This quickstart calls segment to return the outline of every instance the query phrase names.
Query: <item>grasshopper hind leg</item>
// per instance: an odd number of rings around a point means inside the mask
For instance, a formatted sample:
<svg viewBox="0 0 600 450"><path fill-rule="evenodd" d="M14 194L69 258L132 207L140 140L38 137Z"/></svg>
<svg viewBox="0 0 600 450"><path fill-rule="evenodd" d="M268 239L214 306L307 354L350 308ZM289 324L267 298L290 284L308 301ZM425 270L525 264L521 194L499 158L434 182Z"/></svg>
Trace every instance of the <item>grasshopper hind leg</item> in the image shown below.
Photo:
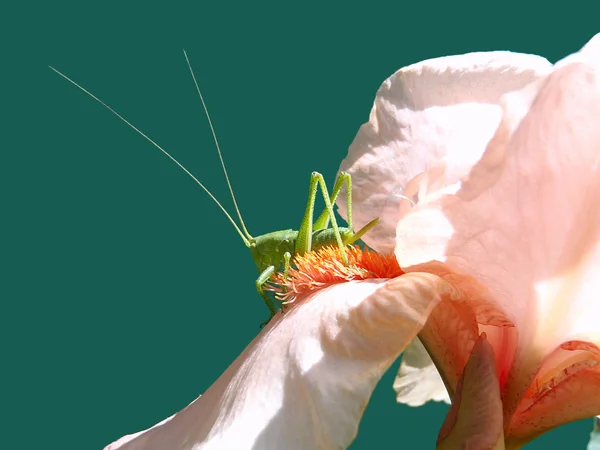
<svg viewBox="0 0 600 450"><path fill-rule="evenodd" d="M299 229L295 247L296 253L301 255L312 250L313 218L315 199L320 186L325 204L325 211L316 221L317 229L325 228L330 221L334 230L335 240L340 250L345 265L348 266L348 260L345 248L334 213L332 203L323 176L317 172L313 172L311 175L308 200L303 220ZM336 186L337 192L334 193L336 197L344 182L349 182L349 175L344 173L336 182Z"/></svg>
<svg viewBox="0 0 600 450"><path fill-rule="evenodd" d="M351 175L345 172L341 172L335 182L330 198L332 206L334 205L343 186L346 184L346 194L347 218L348 228L352 230L353 229L352 210L352 186ZM324 229L328 227L331 213L326 207L313 225L313 231Z"/></svg>

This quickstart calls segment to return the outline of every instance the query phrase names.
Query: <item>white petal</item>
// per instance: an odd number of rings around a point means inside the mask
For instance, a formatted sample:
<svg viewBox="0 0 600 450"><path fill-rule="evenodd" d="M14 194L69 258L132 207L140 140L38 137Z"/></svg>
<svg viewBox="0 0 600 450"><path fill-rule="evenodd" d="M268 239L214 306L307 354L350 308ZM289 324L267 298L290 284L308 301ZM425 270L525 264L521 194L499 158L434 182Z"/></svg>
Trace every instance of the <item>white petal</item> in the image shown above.
<svg viewBox="0 0 600 450"><path fill-rule="evenodd" d="M448 392L431 358L418 338L415 338L409 345L404 352L402 356L402 361L398 373L394 382L393 387L397 394L397 402L411 406L420 406L431 400L450 404L450 400Z"/></svg>
<svg viewBox="0 0 600 450"><path fill-rule="evenodd" d="M579 51L564 58L556 63L554 67L555 70L566 65L579 62L594 66L597 71L600 63L597 56L600 51L600 33L598 33Z"/></svg>
<svg viewBox="0 0 600 450"><path fill-rule="evenodd" d="M394 237L398 220L417 202L426 195L459 180L480 157L497 127L502 115L499 101L502 94L520 89L548 72L551 66L547 60L537 56L505 52L486 52L432 59L401 69L383 83L377 94L369 121L361 127L340 168L353 176L353 218L357 229L376 217L380 217L380 223L362 239L369 245L380 252L391 252L395 245ZM339 199L338 206L342 215L346 214L345 204Z"/></svg>
<svg viewBox="0 0 600 450"><path fill-rule="evenodd" d="M451 295L448 284L431 274L412 274L389 280L374 280L339 284L317 292L293 305L286 313L275 318L203 396L162 424L113 445L110 449L132 450L201 449L344 449L353 441L361 417L376 384L382 375L421 328L441 295Z"/></svg>
<svg viewBox="0 0 600 450"><path fill-rule="evenodd" d="M434 260L447 263L442 270L459 272L471 277L488 290L490 299L508 314L519 330L520 348L545 353L567 339L580 339L600 343L600 303L597 299L600 287L600 160L600 40L597 36L578 56L566 58L552 75L521 92L506 96L503 121L481 160L463 184L458 183L456 194L442 195L415 209L399 223L396 254L401 266L418 265ZM426 270L423 265L415 270Z"/></svg>

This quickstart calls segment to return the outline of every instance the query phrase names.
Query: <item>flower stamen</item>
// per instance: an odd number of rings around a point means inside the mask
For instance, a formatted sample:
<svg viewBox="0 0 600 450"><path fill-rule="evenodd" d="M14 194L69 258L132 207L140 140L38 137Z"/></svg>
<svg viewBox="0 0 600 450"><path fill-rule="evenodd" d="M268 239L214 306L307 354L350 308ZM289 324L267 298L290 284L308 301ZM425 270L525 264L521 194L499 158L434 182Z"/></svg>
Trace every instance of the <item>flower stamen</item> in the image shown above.
<svg viewBox="0 0 600 450"><path fill-rule="evenodd" d="M275 298L285 304L294 302L298 296L335 284L356 280L362 280L374 278L381 278L385 279L394 278L403 274L394 255L390 254L383 255L366 248L362 249L358 246L346 246L346 253L348 260L348 265L344 264L339 247L333 246L328 246L300 255L296 255L292 260L293 265L290 269L286 278L283 272L275 273L265 286L266 289L275 293Z"/></svg>

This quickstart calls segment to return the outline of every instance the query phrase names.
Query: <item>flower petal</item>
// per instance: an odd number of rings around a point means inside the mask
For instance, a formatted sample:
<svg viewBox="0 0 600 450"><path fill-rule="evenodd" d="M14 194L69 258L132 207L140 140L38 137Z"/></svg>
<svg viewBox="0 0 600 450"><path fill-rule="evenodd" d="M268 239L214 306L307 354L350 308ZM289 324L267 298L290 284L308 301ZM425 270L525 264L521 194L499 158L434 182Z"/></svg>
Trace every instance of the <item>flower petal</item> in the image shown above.
<svg viewBox="0 0 600 450"><path fill-rule="evenodd" d="M299 299L286 313L277 315L272 321L204 395L163 423L109 448L125 450L204 449L270 449L274 448L305 449L346 448L354 438L365 407L378 380L419 331L441 296L450 296L454 292L446 282L431 274L413 274L388 280L383 279L351 282L335 285Z"/></svg>
<svg viewBox="0 0 600 450"><path fill-rule="evenodd" d="M377 216L380 223L363 238L368 245L382 253L391 252L395 245L394 237L398 220L423 196L460 179L480 157L497 127L502 115L499 100L504 93L520 89L549 72L551 64L543 57L507 52L484 52L432 59L403 68L384 82L377 93L369 121L361 127L339 169L348 172L353 176L353 211L355 226L361 227ZM341 199L338 203L340 213L345 216L346 206Z"/></svg>
<svg viewBox="0 0 600 450"><path fill-rule="evenodd" d="M508 433L514 440L531 438L567 422L591 417L600 411L600 349L594 345L578 341L571 341L556 349L544 363L534 382L531 386L515 412L508 427Z"/></svg>
<svg viewBox="0 0 600 450"><path fill-rule="evenodd" d="M545 80L505 98L503 121L481 160L463 182L414 209L398 224L396 256L402 267L460 278L507 315L520 331L511 385L520 387L505 400L505 409L514 408L546 356L564 341L572 339L600 343L600 304L597 300L600 284L597 274L600 266L600 86L598 62L600 58L600 39L596 38L570 63L562 64Z"/></svg>
<svg viewBox="0 0 600 450"><path fill-rule="evenodd" d="M394 382L393 387L397 394L397 402L415 407L420 406L430 400L441 402L450 403L449 395L439 374L431 359L420 340L417 338L411 342L403 353L402 360L398 373Z"/></svg>
<svg viewBox="0 0 600 450"><path fill-rule="evenodd" d="M437 450L463 449L483 449L504 450L503 413L493 347L487 342L485 333L479 337L474 346L458 385L457 391L453 398L451 407L439 433Z"/></svg>

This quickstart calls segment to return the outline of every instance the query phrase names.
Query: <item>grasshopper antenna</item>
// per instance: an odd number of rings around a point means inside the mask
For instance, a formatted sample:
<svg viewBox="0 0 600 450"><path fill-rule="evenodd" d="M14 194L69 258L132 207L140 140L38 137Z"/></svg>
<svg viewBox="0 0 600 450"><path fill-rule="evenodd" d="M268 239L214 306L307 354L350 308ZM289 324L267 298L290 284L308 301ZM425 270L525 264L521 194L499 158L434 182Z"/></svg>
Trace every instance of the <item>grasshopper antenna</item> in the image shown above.
<svg viewBox="0 0 600 450"><path fill-rule="evenodd" d="M105 107L139 134L161 151L183 170L188 175L204 190L221 209L233 225L247 247L251 246L249 240L243 233L230 215L222 205L206 187L189 171L178 161L170 154L140 130L105 103L90 92L50 65L49 68L78 88ZM245 233L249 236L247 232Z"/></svg>
<svg viewBox="0 0 600 450"><path fill-rule="evenodd" d="M242 229L248 239L252 239L252 237L249 233L246 227L239 209L226 168L215 131L213 126L212 121L203 97L186 52L184 48L183 52L189 69L202 104L210 127L220 160L231 195Z"/></svg>

